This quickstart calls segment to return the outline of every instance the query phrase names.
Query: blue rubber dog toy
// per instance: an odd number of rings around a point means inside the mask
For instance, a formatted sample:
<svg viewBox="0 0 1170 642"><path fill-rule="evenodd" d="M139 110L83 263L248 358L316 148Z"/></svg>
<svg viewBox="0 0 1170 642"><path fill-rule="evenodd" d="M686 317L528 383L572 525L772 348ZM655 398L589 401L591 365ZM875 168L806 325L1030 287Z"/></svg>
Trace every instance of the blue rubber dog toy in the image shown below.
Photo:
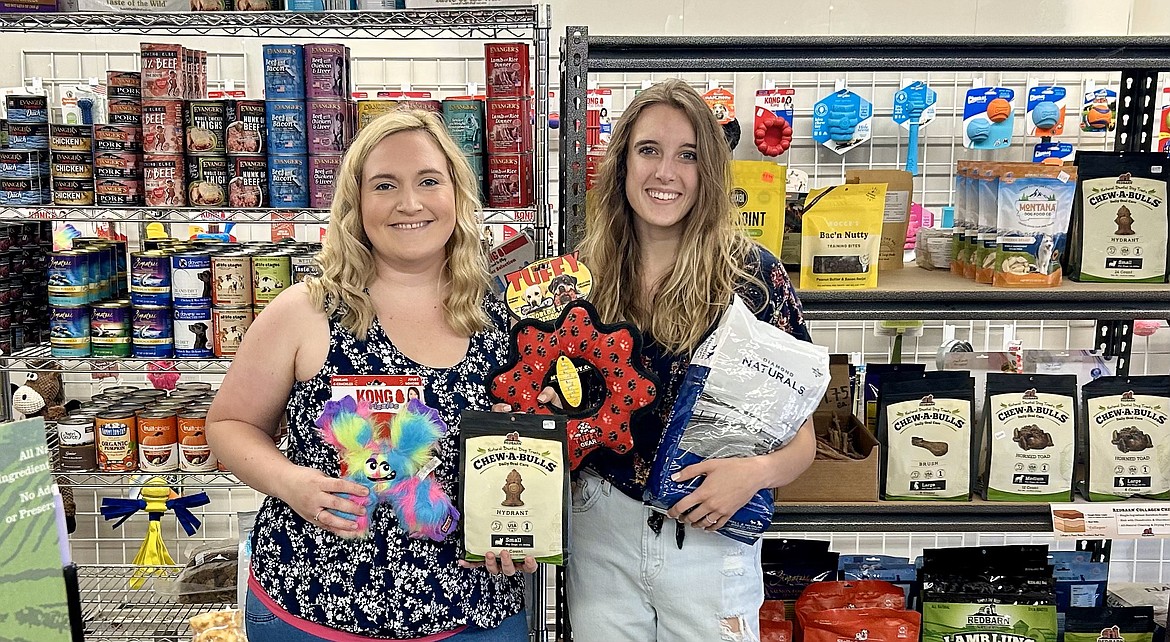
<svg viewBox="0 0 1170 642"><path fill-rule="evenodd" d="M1031 118L1037 129L1049 130L1056 126L1060 115L1060 110L1055 102L1039 102L1033 109L1031 113Z"/></svg>
<svg viewBox="0 0 1170 642"><path fill-rule="evenodd" d="M966 128L966 132L967 136L973 143L978 144L985 142L990 136L991 126L991 122L985 118L977 118L970 121Z"/></svg>

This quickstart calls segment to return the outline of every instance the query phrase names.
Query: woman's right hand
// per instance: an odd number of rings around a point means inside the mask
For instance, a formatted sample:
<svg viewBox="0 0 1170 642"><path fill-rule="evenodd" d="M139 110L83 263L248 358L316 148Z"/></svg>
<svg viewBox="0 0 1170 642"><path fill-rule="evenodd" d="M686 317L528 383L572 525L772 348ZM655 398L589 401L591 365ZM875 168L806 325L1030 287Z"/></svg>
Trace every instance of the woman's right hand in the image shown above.
<svg viewBox="0 0 1170 642"><path fill-rule="evenodd" d="M357 536L357 521L336 515L330 510L356 515L363 515L367 504L372 500L366 487L348 480L329 477L319 470L302 466L292 466L283 477L278 497L287 503L302 518L318 527L342 537L351 538ZM349 499L341 495L348 494Z"/></svg>
<svg viewBox="0 0 1170 642"><path fill-rule="evenodd" d="M558 410L563 409L563 401L552 386L543 389L537 397L537 402L542 405L548 405L550 404ZM501 403L497 403L492 406L492 412L499 412L503 413L514 412L514 410L509 404Z"/></svg>

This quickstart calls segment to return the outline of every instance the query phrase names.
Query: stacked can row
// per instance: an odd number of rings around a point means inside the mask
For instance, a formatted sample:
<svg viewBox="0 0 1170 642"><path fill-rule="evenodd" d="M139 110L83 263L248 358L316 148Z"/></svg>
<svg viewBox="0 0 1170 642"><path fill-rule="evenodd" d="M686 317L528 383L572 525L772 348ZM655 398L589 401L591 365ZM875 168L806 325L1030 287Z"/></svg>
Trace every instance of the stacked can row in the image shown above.
<svg viewBox="0 0 1170 642"><path fill-rule="evenodd" d="M49 335L48 312L48 298L45 278L48 252L52 249L52 228L49 222L0 222L0 353L7 354L47 341Z"/></svg>
<svg viewBox="0 0 1170 642"><path fill-rule="evenodd" d="M350 51L345 45L325 43L301 44L269 44L263 46L264 76L269 163L269 198L272 207L308 207L324 209L330 207L337 169L354 133L354 108L349 99L350 75Z"/></svg>
<svg viewBox="0 0 1170 642"><path fill-rule="evenodd" d="M169 395L165 390L121 386L110 388L94 396L90 402L57 422L61 470L76 472L97 470L104 472L213 472L220 468L206 441L205 430L206 415L215 391L207 382L180 383Z"/></svg>
<svg viewBox="0 0 1170 642"><path fill-rule="evenodd" d="M49 135L47 98L42 95L8 95L4 98L8 117L3 126L7 147L0 151L0 205L18 206L47 204L52 202L52 185L49 169Z"/></svg>
<svg viewBox="0 0 1170 642"><path fill-rule="evenodd" d="M533 163L533 120L534 116L528 44L520 42L485 43L485 71L487 95L486 114L486 193L488 205L492 207L531 207L533 203L533 190L531 170Z"/></svg>

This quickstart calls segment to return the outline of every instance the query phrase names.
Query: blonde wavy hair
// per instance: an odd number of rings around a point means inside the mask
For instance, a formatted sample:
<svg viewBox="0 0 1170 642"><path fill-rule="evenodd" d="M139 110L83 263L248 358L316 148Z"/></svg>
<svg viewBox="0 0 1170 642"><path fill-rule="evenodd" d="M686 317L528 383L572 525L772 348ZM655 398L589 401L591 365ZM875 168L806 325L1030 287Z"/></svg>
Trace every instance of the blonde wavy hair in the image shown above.
<svg viewBox="0 0 1170 642"><path fill-rule="evenodd" d="M767 292L762 283L743 268L757 247L742 231L729 198L731 153L721 128L700 95L682 80L670 79L638 93L615 126L594 187L589 193L585 232L579 254L595 276L590 299L606 322L630 321L675 355L692 352L730 303L737 286L754 283ZM696 200L685 221L674 267L655 283L648 285L640 259L640 242L634 224L635 213L626 195L626 181L634 127L646 109L660 103L682 111L695 129L698 176ZM647 284L652 295L646 299Z"/></svg>
<svg viewBox="0 0 1170 642"><path fill-rule="evenodd" d="M460 150L436 115L426 111L402 110L381 116L362 129L352 142L337 173L327 236L317 260L322 275L307 281L312 304L331 316L341 310L341 325L363 340L375 317L374 307L366 289L376 276L371 243L364 230L361 212L361 183L365 164L372 150L387 137L401 132L422 131L431 137L447 159L447 169L453 181L455 194L455 228L445 247L446 255L443 272L445 294L444 315L451 327L462 335L469 336L490 326L491 321L480 305L489 285L486 255L480 240L480 206L475 175Z"/></svg>

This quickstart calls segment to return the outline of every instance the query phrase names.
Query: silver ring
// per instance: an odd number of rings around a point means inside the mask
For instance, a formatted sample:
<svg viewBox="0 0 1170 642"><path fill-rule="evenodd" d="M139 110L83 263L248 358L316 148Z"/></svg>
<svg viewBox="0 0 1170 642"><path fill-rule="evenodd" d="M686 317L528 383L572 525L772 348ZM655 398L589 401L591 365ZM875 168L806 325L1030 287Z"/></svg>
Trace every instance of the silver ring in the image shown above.
<svg viewBox="0 0 1170 642"><path fill-rule="evenodd" d="M315 515L313 519L314 521L319 523L320 522L319 518L320 516L326 509L322 508L324 509L319 510L317 514Z"/></svg>

